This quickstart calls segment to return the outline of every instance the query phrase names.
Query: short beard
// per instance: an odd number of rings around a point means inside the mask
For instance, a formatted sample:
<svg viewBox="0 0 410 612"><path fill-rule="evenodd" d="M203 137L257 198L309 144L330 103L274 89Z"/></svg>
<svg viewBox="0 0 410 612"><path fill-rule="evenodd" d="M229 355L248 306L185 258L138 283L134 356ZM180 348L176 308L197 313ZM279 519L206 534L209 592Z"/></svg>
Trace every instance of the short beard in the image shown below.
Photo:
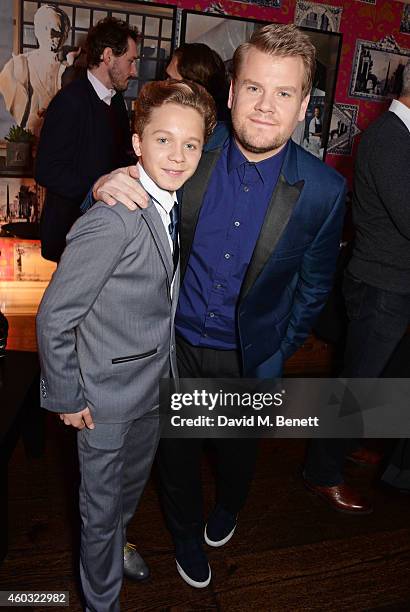
<svg viewBox="0 0 410 612"><path fill-rule="evenodd" d="M112 85L113 89L114 89L119 92L121 92L126 91L126 90L128 86L128 79L125 86L123 84L120 80L119 76L120 76L118 71L115 65L109 70L109 75Z"/></svg>
<svg viewBox="0 0 410 612"><path fill-rule="evenodd" d="M273 153L287 142L288 138L281 136L274 139L268 144L263 146L257 146L251 143L246 137L245 133L238 133L233 127L233 131L235 138L243 148L245 150L251 153L260 154L264 154L269 152Z"/></svg>

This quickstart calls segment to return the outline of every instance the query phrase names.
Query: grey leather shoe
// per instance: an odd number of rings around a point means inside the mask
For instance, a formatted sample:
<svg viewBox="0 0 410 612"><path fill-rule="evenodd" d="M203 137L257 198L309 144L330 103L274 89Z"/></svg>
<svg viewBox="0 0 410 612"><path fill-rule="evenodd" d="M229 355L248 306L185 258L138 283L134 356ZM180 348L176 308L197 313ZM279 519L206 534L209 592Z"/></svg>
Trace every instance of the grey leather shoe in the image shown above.
<svg viewBox="0 0 410 612"><path fill-rule="evenodd" d="M135 545L127 542L124 548L124 576L134 581L142 581L148 578L150 574L149 568L148 567L140 555L137 551Z"/></svg>

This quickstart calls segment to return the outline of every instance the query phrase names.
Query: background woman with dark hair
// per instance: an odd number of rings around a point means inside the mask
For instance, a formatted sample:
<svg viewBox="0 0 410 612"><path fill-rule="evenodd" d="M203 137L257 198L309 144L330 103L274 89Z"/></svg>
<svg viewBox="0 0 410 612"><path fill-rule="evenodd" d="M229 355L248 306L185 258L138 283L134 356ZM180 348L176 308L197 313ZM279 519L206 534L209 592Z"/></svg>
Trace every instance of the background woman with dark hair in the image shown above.
<svg viewBox="0 0 410 612"><path fill-rule="evenodd" d="M220 146L229 134L230 124L230 115L227 105L229 86L224 63L218 53L205 44L201 43L184 43L174 51L166 71L167 77L179 80L184 79L190 80L200 84L211 94L216 103L218 123L204 150L209 150Z"/></svg>

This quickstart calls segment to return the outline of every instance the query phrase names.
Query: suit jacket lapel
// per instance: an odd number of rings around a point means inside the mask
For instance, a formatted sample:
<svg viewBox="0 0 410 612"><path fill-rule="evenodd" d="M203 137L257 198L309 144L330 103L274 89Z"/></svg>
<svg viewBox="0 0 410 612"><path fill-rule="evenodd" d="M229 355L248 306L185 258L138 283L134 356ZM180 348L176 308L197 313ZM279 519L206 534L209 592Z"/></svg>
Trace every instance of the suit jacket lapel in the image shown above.
<svg viewBox="0 0 410 612"><path fill-rule="evenodd" d="M146 222L150 230L159 252L168 276L169 284L171 284L173 275L173 261L168 239L163 223L157 210L151 199L151 204L142 211L142 215Z"/></svg>
<svg viewBox="0 0 410 612"><path fill-rule="evenodd" d="M180 231L180 258L181 280L183 279L185 272L198 219L204 196L211 174L220 155L222 149L216 149L203 154L196 172L186 184L183 189L180 201L180 212L181 216Z"/></svg>
<svg viewBox="0 0 410 612"><path fill-rule="evenodd" d="M295 205L299 198L304 182L305 181L301 180L293 184L289 184L281 173L274 191L262 226L261 231L242 285L240 296L240 301L244 298L251 288L276 247L289 220Z"/></svg>

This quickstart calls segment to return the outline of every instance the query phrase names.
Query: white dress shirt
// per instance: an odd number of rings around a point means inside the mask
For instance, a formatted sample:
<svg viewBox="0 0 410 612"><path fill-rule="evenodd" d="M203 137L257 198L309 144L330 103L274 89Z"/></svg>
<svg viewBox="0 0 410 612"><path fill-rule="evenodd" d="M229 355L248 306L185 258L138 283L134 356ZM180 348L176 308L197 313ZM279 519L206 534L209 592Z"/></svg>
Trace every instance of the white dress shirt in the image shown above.
<svg viewBox="0 0 410 612"><path fill-rule="evenodd" d="M176 192L171 193L168 191L160 188L145 171L139 161L137 165L139 172L139 181L143 187L152 198L155 206L159 214L165 229L171 253L172 256L174 244L173 243L172 238L169 232L169 226L171 222L170 212L177 201ZM174 284L174 275L171 286L171 298Z"/></svg>
<svg viewBox="0 0 410 612"><path fill-rule="evenodd" d="M87 69L87 77L94 89L99 98L103 101L109 106L111 105L111 98L115 95L116 91L113 89L109 89L96 77Z"/></svg>
<svg viewBox="0 0 410 612"><path fill-rule="evenodd" d="M396 114L405 124L410 132L410 108L398 100L393 100L388 110Z"/></svg>

